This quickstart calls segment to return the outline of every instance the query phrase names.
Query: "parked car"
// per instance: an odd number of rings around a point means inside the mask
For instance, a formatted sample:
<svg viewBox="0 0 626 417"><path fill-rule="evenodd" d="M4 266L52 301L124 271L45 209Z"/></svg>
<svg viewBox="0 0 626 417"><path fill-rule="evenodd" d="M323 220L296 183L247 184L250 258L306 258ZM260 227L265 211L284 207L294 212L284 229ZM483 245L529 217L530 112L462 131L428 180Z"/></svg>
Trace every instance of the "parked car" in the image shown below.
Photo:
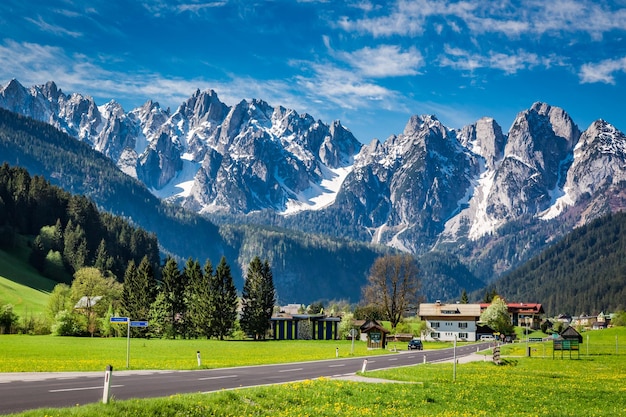
<svg viewBox="0 0 626 417"><path fill-rule="evenodd" d="M495 337L492 335L482 335L480 338L481 341L491 341L495 340Z"/></svg>
<svg viewBox="0 0 626 417"><path fill-rule="evenodd" d="M423 350L423 345L421 340L419 339L413 339L408 342L408 350Z"/></svg>

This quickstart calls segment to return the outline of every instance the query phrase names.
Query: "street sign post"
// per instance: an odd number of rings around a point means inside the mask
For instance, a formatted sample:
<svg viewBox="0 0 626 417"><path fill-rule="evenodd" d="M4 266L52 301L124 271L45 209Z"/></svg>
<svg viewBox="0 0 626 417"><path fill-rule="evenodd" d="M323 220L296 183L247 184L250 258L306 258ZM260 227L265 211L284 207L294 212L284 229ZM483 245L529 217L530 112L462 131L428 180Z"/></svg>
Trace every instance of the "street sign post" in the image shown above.
<svg viewBox="0 0 626 417"><path fill-rule="evenodd" d="M110 322L117 324L127 324L127 344L126 365L128 370L130 366L130 327L148 327L148 321L141 320L139 321L133 321L129 319L131 318L125 317L110 317Z"/></svg>

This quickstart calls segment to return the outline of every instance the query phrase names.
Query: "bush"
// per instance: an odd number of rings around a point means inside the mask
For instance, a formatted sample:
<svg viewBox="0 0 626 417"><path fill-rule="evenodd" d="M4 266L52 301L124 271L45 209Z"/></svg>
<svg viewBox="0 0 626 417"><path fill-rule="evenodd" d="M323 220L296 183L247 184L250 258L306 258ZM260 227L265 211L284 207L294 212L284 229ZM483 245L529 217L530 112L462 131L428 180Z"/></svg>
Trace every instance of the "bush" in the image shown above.
<svg viewBox="0 0 626 417"><path fill-rule="evenodd" d="M51 327L49 321L45 316L41 314L37 315L31 313L23 316L19 321L17 328L17 332L21 334L38 335L46 335L51 333Z"/></svg>
<svg viewBox="0 0 626 417"><path fill-rule="evenodd" d="M15 327L18 321L19 317L13 311L13 304L6 304L1 306L0 307L0 334L10 334L15 332Z"/></svg>
<svg viewBox="0 0 626 417"><path fill-rule="evenodd" d="M52 331L55 335L62 336L83 336L87 334L87 322L84 316L68 311L61 311L56 315L54 324L52 327Z"/></svg>

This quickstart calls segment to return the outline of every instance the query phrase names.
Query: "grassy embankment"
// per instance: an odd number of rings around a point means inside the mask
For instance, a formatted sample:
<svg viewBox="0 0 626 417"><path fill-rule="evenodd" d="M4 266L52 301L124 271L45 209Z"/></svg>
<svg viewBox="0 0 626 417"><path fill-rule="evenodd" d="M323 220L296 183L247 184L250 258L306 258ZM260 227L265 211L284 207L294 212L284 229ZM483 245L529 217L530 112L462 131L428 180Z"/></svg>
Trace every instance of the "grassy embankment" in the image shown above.
<svg viewBox="0 0 626 417"><path fill-rule="evenodd" d="M31 314L44 314L49 294L57 283L41 276L36 270L25 261L27 254L27 248L19 248L10 253L0 250L0 304L12 304L14 308L14 312L20 316Z"/></svg>
<svg viewBox="0 0 626 417"><path fill-rule="evenodd" d="M409 382L405 384L374 384L325 379L310 380L282 385L191 395L176 395L166 398L143 400L115 401L107 405L95 404L65 409L48 409L23 413L19 416L129 416L153 416L157 415L180 416L349 416L359 415L370 416L426 415L432 417L479 416L621 416L626 415L626 347L616 348L616 336L626 345L626 328L589 332L589 356L584 345L579 359L552 359L551 353L546 357L508 357L502 367L483 361L457 365L456 382L453 378L453 364L428 364L367 373L371 376ZM523 343L512 350L523 348Z"/></svg>

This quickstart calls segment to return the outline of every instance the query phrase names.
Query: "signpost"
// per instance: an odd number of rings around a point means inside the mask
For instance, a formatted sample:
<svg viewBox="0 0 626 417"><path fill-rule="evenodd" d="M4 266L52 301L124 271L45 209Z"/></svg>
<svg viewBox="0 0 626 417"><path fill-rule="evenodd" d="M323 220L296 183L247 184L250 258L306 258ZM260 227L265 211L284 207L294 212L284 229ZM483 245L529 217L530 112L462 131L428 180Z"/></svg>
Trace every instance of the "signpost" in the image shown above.
<svg viewBox="0 0 626 417"><path fill-rule="evenodd" d="M128 370L130 363L130 327L148 327L148 321L140 320L142 321L132 321L127 317L110 317L110 322L116 324L121 324L123 323L127 324L127 343L126 366Z"/></svg>

